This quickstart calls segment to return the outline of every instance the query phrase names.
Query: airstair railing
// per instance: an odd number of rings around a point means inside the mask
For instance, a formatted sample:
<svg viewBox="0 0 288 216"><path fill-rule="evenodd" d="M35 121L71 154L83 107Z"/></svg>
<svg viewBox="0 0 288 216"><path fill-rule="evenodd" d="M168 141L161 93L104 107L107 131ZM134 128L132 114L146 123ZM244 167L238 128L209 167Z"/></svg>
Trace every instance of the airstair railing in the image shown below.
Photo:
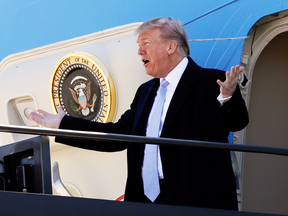
<svg viewBox="0 0 288 216"><path fill-rule="evenodd" d="M201 141L191 140L178 139L164 138L154 138L141 136L129 135L107 133L95 132L81 131L71 130L55 129L51 129L36 127L31 127L10 125L6 125L0 124L0 132L6 132L27 134L34 135L59 136L73 138L97 140L108 141L121 141L139 143L150 143L164 145L174 145L192 147L210 148L219 149L224 149L234 151L260 153L278 155L288 156L288 149L284 148L280 148L260 146L240 144L233 144L214 142Z"/></svg>

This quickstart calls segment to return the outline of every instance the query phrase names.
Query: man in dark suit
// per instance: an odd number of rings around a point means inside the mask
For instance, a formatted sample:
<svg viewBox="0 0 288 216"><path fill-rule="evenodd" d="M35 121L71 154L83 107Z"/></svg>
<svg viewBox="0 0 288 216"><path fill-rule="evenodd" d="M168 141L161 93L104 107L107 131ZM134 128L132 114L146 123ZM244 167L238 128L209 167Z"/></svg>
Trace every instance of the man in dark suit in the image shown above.
<svg viewBox="0 0 288 216"><path fill-rule="evenodd" d="M78 130L105 132L149 136L153 132L155 107L160 96L161 88L165 88L163 107L162 111L158 113L160 127L155 136L195 140L219 142L228 142L227 138L230 131L237 131L243 129L248 123L248 113L237 84L239 72L244 69L238 66L232 67L230 73L214 69L206 69L199 66L189 57L189 48L185 31L181 23L177 20L162 17L150 20L142 24L136 31L139 35L137 42L139 46L138 54L140 55L147 74L155 78L139 86L129 111L128 109L116 123L97 123L66 116L60 106L57 115L52 115L42 110L30 114L31 118L38 123L47 127ZM148 150L153 145L130 143L105 142L97 143L87 140L80 141L61 137L57 137L55 141L82 148L100 151L119 151L127 149L128 173L125 194L125 200L130 201L179 205L237 210L237 199L234 175L232 169L229 150L221 150L173 146L162 146L156 147L157 156L157 182L153 182L152 187L153 196L148 195L145 170L151 154ZM166 86L161 86L165 80Z"/></svg>

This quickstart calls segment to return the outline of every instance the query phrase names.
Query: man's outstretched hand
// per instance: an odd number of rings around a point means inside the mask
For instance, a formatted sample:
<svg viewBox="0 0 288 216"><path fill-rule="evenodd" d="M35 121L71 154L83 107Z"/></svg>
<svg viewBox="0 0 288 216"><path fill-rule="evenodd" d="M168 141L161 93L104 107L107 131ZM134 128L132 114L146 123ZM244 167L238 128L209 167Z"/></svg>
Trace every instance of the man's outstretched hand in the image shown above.
<svg viewBox="0 0 288 216"><path fill-rule="evenodd" d="M30 115L31 119L36 122L36 123L45 127L51 128L55 128L58 129L61 121L64 116L65 116L65 112L63 110L61 106L57 108L58 113L56 115L52 114L49 113L43 110L37 110L38 113L34 112L31 112Z"/></svg>
<svg viewBox="0 0 288 216"><path fill-rule="evenodd" d="M233 94L235 90L237 85L240 72L244 70L244 67L238 65L234 67L231 67L231 71L229 72L228 70L226 73L226 78L225 82L221 82L220 80L217 80L217 84L218 83L220 87L220 91L222 94L223 98L227 98L233 95Z"/></svg>

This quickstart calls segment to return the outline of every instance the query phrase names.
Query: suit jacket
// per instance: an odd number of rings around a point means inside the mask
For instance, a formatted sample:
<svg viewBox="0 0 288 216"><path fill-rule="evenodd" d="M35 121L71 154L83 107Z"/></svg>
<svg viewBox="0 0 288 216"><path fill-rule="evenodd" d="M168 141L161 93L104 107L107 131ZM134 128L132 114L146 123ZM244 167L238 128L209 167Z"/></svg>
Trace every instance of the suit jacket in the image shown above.
<svg viewBox="0 0 288 216"><path fill-rule="evenodd" d="M216 79L225 80L225 72L214 69L206 69L199 66L189 57L189 62L181 78L171 101L160 137L219 142L228 142L227 138L230 131L237 131L243 129L248 123L248 114L238 86L231 99L222 106L216 99L220 92L220 86L216 83ZM160 152L163 168L164 182L168 197L167 204L228 209L237 209L237 199L234 174L232 170L230 151L210 149L173 146L160 146ZM60 129L70 129L138 135L145 136L147 121L159 84L159 79L155 78L139 86L130 108L121 117L118 122L101 124L71 117L65 116L60 125ZM125 194L125 200L142 202L144 194L141 173L145 144L114 142L102 142L97 143L85 140L81 141L72 139L57 137L55 141L82 148L109 152L127 150L128 173Z"/></svg>

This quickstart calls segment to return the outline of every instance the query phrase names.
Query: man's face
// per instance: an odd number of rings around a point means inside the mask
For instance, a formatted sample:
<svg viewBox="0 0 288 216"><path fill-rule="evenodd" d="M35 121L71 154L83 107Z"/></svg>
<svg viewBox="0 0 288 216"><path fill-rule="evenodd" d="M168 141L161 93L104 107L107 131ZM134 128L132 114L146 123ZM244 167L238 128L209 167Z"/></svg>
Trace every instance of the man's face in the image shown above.
<svg viewBox="0 0 288 216"><path fill-rule="evenodd" d="M151 76L157 78L162 78L166 77L168 73L172 70L170 64L168 52L169 46L169 41L164 39L160 36L160 30L159 28L155 28L139 34L137 42L139 45L138 53L141 57L146 73Z"/></svg>

